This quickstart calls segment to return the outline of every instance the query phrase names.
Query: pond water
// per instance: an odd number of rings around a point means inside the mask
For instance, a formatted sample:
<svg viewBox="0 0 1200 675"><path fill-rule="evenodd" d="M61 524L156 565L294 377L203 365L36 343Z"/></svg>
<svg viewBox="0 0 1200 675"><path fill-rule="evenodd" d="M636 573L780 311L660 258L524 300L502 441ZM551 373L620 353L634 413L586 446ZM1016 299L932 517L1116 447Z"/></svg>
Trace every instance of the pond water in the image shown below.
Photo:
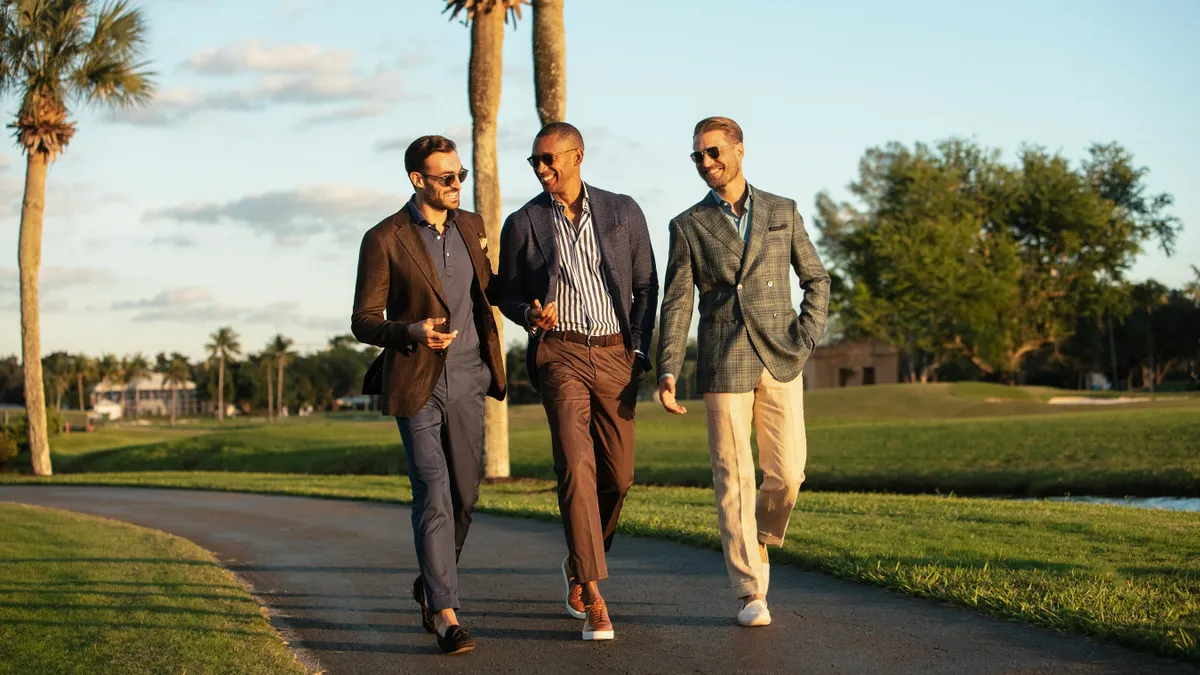
<svg viewBox="0 0 1200 675"><path fill-rule="evenodd" d="M1067 497L1051 497L1043 498L1049 501L1055 501L1114 505L1138 508L1145 508L1178 511L1200 512L1200 498L1194 497L1129 497L1123 498L1084 496L1069 496Z"/></svg>

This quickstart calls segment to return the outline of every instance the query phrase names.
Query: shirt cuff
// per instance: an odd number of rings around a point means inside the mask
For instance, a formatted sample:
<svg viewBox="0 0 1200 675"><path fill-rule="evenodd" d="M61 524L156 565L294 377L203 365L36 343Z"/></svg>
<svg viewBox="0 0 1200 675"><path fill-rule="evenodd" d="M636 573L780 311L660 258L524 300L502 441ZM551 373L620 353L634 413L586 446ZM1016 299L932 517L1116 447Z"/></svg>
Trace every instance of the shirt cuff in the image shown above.
<svg viewBox="0 0 1200 675"><path fill-rule="evenodd" d="M661 375L659 379L659 382L661 382L665 379L669 377L674 379L674 375L670 373L666 373L662 375Z"/></svg>

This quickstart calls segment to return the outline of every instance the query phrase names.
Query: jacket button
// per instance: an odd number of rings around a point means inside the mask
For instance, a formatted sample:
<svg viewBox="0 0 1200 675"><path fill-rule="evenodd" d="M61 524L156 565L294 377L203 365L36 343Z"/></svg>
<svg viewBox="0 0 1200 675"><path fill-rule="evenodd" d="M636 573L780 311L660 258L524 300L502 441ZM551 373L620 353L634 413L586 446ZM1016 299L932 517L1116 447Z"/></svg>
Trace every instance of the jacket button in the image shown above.
<svg viewBox="0 0 1200 675"><path fill-rule="evenodd" d="M773 285L773 281L768 281L767 284L768 287L772 287Z"/></svg>
<svg viewBox="0 0 1200 675"><path fill-rule="evenodd" d="M774 317L772 318L777 318L778 316L778 312L774 312L772 316Z"/></svg>
<svg viewBox="0 0 1200 675"><path fill-rule="evenodd" d="M737 284L736 289L740 291L743 287L741 283Z"/></svg>

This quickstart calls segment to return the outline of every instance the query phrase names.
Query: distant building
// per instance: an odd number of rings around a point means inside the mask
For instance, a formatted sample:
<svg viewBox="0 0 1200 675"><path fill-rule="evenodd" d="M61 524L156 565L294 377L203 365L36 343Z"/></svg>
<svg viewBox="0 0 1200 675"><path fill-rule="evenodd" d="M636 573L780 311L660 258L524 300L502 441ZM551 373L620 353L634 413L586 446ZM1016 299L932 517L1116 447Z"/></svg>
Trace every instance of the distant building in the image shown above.
<svg viewBox="0 0 1200 675"><path fill-rule="evenodd" d="M99 412L103 409L111 419L118 419L122 417L167 416L171 415L172 395L177 395L177 416L196 415L204 410L204 405L198 399L196 385L190 380L176 386L177 392L171 387L164 384L164 376L160 373L151 373L125 385L125 401L124 410L120 408L122 386L105 380L93 387L91 395L92 406Z"/></svg>
<svg viewBox="0 0 1200 675"><path fill-rule="evenodd" d="M822 345L816 348L804 367L804 388L812 389L899 383L900 355L898 348L879 342L865 341L843 343L826 346Z"/></svg>

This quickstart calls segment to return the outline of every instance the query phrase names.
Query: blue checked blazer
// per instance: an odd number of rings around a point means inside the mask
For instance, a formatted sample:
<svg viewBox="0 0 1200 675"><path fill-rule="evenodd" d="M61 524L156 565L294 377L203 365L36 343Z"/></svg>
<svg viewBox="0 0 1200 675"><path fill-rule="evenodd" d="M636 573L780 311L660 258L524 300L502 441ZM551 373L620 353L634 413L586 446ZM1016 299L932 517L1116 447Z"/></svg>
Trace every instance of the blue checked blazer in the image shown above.
<svg viewBox="0 0 1200 675"><path fill-rule="evenodd" d="M748 242L744 242L722 212L712 194L674 218L670 224L670 240L658 345L658 373L679 375L684 360L695 292L699 292L697 387L700 392L744 393L754 389L765 367L778 381L790 381L799 375L824 330L831 280L806 232L794 201L753 188L754 200ZM799 314L793 309L789 268L797 272L804 295Z"/></svg>
<svg viewBox="0 0 1200 675"><path fill-rule="evenodd" d="M593 225L600 248L604 278L628 349L650 354L658 297L658 283L654 255L645 218L641 209L631 197L602 190L588 184ZM556 300L560 263L554 232L554 212L550 194L543 192L509 215L502 227L498 276L503 290L499 307L504 315L518 325L529 328L524 315L535 298L544 306ZM530 332L527 359L529 376L534 387L538 387L535 359L541 331Z"/></svg>

